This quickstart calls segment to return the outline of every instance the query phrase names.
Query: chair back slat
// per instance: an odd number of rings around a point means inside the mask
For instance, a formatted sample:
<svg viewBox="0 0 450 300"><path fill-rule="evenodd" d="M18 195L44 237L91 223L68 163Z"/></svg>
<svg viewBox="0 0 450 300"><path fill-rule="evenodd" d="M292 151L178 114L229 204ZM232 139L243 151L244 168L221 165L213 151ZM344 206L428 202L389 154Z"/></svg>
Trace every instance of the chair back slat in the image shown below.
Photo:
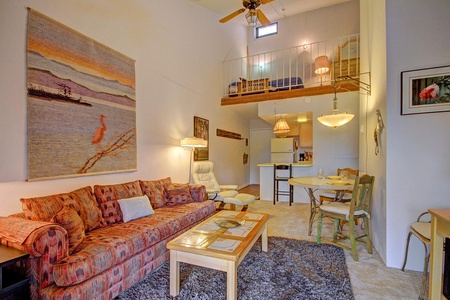
<svg viewBox="0 0 450 300"><path fill-rule="evenodd" d="M371 211L370 208L370 204L372 196L373 187L375 176L363 175L364 176L355 178L355 182L350 207L350 216L354 215L354 211L363 211L370 215Z"/></svg>
<svg viewBox="0 0 450 300"><path fill-rule="evenodd" d="M353 179L359 176L359 170L350 168L338 168L337 171L337 175L340 176L342 171L346 171L347 173L347 178L349 179Z"/></svg>

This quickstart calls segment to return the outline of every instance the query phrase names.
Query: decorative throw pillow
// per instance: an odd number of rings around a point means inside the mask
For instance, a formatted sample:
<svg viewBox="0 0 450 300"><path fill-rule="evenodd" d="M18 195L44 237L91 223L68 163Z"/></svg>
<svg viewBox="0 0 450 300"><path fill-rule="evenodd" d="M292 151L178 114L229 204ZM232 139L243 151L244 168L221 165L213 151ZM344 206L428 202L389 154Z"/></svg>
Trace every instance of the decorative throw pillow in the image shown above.
<svg viewBox="0 0 450 300"><path fill-rule="evenodd" d="M22 208L26 218L30 220L37 221L45 221L47 222L64 207L64 204L60 193L57 195L52 195L40 197L28 198L21 198Z"/></svg>
<svg viewBox="0 0 450 300"><path fill-rule="evenodd" d="M101 210L97 207L97 202L92 192L92 188L89 186L82 188L78 189L67 194L61 194L64 204L76 210L79 215L83 221L86 232L90 231L97 228L104 227L106 223L103 218Z"/></svg>
<svg viewBox="0 0 450 300"><path fill-rule="evenodd" d="M191 197L188 184L186 184L181 186L168 189L165 190L167 195L167 206L172 206L176 205L189 203L194 202L194 199Z"/></svg>
<svg viewBox="0 0 450 300"><path fill-rule="evenodd" d="M69 248L69 253L72 254L75 249L83 240L85 236L85 231L83 221L76 211L68 206L64 206L50 221L58 224L64 228L68 232Z"/></svg>
<svg viewBox="0 0 450 300"><path fill-rule="evenodd" d="M127 222L136 219L154 214L154 212L150 204L149 198L145 195L145 196L136 197L125 199L118 200L119 205L123 215L123 222Z"/></svg>
<svg viewBox="0 0 450 300"><path fill-rule="evenodd" d="M140 183L143 193L148 196L152 205L154 209L159 208L166 206L166 202L165 188L171 188L172 186L171 178L167 176L167 178L154 181L140 181Z"/></svg>
<svg viewBox="0 0 450 300"><path fill-rule="evenodd" d="M94 185L94 194L97 199L98 205L102 213L104 219L108 225L123 221L121 209L117 200L122 199L143 196L143 194L138 180L133 182L130 182L121 184L109 185Z"/></svg>

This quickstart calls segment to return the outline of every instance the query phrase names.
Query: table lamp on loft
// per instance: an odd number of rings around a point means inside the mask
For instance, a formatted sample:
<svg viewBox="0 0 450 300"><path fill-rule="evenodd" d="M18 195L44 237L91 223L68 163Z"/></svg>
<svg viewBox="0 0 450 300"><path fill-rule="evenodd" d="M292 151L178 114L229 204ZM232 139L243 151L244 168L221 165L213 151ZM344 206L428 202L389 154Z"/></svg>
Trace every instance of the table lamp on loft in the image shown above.
<svg viewBox="0 0 450 300"><path fill-rule="evenodd" d="M322 77L325 73L329 72L330 68L330 64L326 55L321 55L323 56L318 56L315 60L314 68L315 70L315 74L316 74L320 75L320 84L322 87Z"/></svg>
<svg viewBox="0 0 450 300"><path fill-rule="evenodd" d="M189 184L191 181L192 159L192 155L194 151L195 148L203 148L207 147L207 141L201 138L189 137L187 138L182 139L180 143L183 148L190 151L190 158L189 177Z"/></svg>

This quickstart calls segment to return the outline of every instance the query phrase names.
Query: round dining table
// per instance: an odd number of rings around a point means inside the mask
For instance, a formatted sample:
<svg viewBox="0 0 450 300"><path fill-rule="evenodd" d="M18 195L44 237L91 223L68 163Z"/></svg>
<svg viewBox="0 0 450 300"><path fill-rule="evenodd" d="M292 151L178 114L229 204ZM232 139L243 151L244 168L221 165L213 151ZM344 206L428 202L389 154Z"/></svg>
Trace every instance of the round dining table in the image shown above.
<svg viewBox="0 0 450 300"><path fill-rule="evenodd" d="M289 185L303 187L307 193L310 199L310 214L308 231L308 235L311 235L312 231L312 226L315 220L316 215L319 207L319 201L315 198L314 192L318 190L332 190L336 192L336 195L334 201L341 201L343 195L348 191L353 189L354 181L353 179L331 179L327 177L320 178L316 176L310 177L300 177L290 178L288 181Z"/></svg>

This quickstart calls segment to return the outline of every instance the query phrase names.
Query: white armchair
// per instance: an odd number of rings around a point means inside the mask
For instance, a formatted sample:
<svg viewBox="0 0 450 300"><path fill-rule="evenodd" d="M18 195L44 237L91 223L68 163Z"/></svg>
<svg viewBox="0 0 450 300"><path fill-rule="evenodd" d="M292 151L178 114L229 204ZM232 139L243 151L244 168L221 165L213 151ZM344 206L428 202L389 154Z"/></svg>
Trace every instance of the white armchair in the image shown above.
<svg viewBox="0 0 450 300"><path fill-rule="evenodd" d="M207 194L209 199L222 202L220 206L221 210L225 204L230 203L231 209L235 210L235 205L242 205L245 212L249 204L255 200L255 196L248 194L242 193L238 193L237 189L238 185L219 185L219 184L213 172L214 168L213 162L207 161L194 162L192 173L192 177L195 184L200 184L205 186Z"/></svg>

